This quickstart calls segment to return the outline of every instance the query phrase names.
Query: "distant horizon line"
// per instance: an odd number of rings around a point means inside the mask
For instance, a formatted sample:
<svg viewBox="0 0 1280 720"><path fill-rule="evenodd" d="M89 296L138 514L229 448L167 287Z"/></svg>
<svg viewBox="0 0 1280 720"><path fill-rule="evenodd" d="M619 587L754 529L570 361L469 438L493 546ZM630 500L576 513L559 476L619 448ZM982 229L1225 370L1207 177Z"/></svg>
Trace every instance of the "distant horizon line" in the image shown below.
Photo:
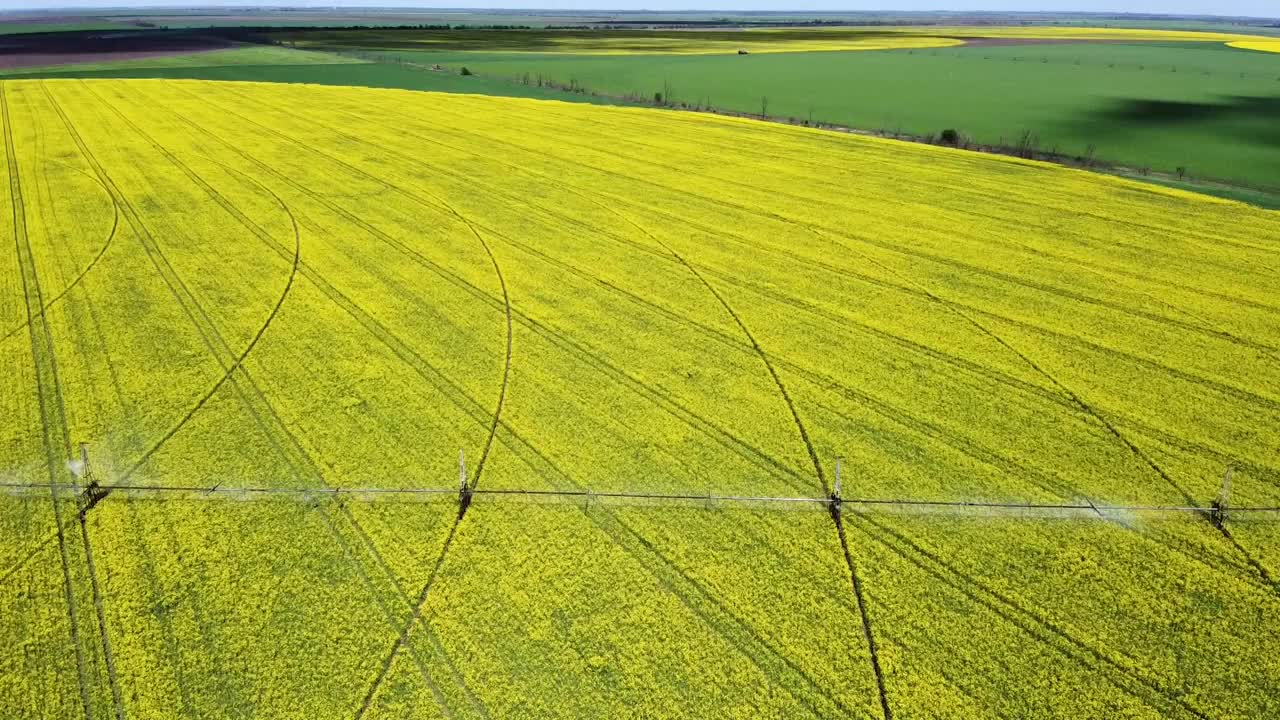
<svg viewBox="0 0 1280 720"><path fill-rule="evenodd" d="M789 9L767 10L732 10L720 8L647 9L591 8L576 9L548 8L439 6L435 5L350 5L324 3L291 5L273 4L198 4L174 3L161 5L75 5L22 8L0 8L0 13L50 14L68 11L93 12L116 11L219 10L290 12L298 11L403 12L433 12L506 13L562 15L601 14L650 15L719 14L731 16L768 15L812 15L843 16L900 14L925 16L966 15L1003 15L1066 16L1086 18L1113 18L1280 21L1280 16L1238 15L1223 15L1207 13L1176 13L1070 10L962 10L958 9L914 10L879 9L872 10Z"/></svg>

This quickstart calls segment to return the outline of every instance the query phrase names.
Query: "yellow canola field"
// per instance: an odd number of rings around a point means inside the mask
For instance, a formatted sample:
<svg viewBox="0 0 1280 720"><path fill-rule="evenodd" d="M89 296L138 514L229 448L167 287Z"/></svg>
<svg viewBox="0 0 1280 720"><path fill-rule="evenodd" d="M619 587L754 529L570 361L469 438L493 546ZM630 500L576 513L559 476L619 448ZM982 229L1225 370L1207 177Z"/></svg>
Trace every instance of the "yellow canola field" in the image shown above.
<svg viewBox="0 0 1280 720"><path fill-rule="evenodd" d="M912 49L961 45L963 40L892 32L833 29L784 28L752 30L521 30L517 31L485 30L414 31L378 30L328 32L280 33L275 36L298 46L319 49L343 48L357 50L373 48L387 50L432 51L533 52L589 55L666 54L676 55L795 52L853 50Z"/></svg>
<svg viewBox="0 0 1280 720"><path fill-rule="evenodd" d="M707 115L514 99L314 86L148 80L2 82L9 251L0 259L0 481L34 486L0 502L0 698L18 698L6 716L573 717L579 707L599 715L786 717L909 717L945 707L948 716L1071 717L1267 717L1274 701L1276 533L1242 523L1230 540L1197 514L1175 524L1115 513L1117 521L961 522L846 509L845 544L823 508L738 514L723 508L544 508L477 501L460 522L453 503L358 504L305 493L268 501L246 489L457 489L460 468L474 488L815 497L831 491L839 456L845 498L1208 506L1231 465L1234 505L1280 506L1280 213L1028 161ZM99 483L201 488L179 497L120 491L78 515L79 443Z"/></svg>
<svg viewBox="0 0 1280 720"><path fill-rule="evenodd" d="M974 39L1005 38L1029 41L1046 40L1164 41L1241 42L1264 41L1271 39L1243 34L1137 29L1033 26L1005 27L993 26L890 26L869 28L751 28L743 30L470 30L430 31L373 30L330 32L280 33L275 36L303 48L365 50L373 48L389 51L455 51L556 53L586 55L668 54L673 55L755 53L913 49L959 46Z"/></svg>
<svg viewBox="0 0 1280 720"><path fill-rule="evenodd" d="M1228 46L1264 52L1280 53L1280 40L1270 39L1259 39L1257 40L1243 40L1228 42Z"/></svg>
<svg viewBox="0 0 1280 720"><path fill-rule="evenodd" d="M921 26L884 28L889 32L917 35L963 38L1009 38L1063 40L1106 40L1184 42L1223 42L1227 43L1272 40L1267 37L1247 34L1198 31L1131 28L1064 27L1054 26Z"/></svg>
<svg viewBox="0 0 1280 720"><path fill-rule="evenodd" d="M687 38L671 34L661 34L649 31L600 37L593 35L548 35L549 47L537 51L584 55L676 54L688 55L727 54L743 51L753 54L768 53L834 51L861 51L950 47L964 44L963 40L945 37L870 34L828 32L809 34L803 31L785 30L747 30L733 33L692 33ZM433 49L429 42L417 49Z"/></svg>

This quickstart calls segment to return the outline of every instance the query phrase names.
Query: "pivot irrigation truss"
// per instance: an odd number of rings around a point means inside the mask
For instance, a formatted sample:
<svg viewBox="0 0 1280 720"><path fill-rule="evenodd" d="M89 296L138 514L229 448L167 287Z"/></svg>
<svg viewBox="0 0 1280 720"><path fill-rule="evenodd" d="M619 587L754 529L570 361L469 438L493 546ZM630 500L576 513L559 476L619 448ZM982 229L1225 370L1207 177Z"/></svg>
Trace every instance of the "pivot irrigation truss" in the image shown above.
<svg viewBox="0 0 1280 720"><path fill-rule="evenodd" d="M469 504L493 502L566 503L593 505L659 505L703 507L746 506L780 509L818 508L828 510L875 510L899 513L933 513L967 515L995 515L1016 518L1070 518L1121 519L1129 515L1156 516L1198 515L1220 523L1228 516L1247 515L1252 519L1280 520L1280 506L1234 506L1230 507L1185 505L1109 505L1090 503L1062 503L938 500L895 498L845 498L835 494L826 497L725 495L711 492L695 493L537 489L421 488L344 487L314 488L211 486L174 486L127 484L94 484L76 492L82 507L91 508L108 495L136 498L173 497L189 500L251 501L272 498L291 498L305 503L328 498L367 502L382 500L418 501L451 500ZM72 486L61 484L0 482L0 494L19 495L75 490Z"/></svg>

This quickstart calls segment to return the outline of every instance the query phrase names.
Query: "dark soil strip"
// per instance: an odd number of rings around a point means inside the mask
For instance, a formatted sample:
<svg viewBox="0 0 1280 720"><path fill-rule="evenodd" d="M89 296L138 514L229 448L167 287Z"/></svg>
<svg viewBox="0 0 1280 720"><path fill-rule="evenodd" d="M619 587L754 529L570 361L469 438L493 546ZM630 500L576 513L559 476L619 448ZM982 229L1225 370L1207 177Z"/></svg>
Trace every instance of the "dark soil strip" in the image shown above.
<svg viewBox="0 0 1280 720"><path fill-rule="evenodd" d="M0 38L0 70L7 70L58 65L71 65L112 62L193 54L229 48L233 46L229 40L196 33L150 32L116 32L110 33L88 32L21 34Z"/></svg>

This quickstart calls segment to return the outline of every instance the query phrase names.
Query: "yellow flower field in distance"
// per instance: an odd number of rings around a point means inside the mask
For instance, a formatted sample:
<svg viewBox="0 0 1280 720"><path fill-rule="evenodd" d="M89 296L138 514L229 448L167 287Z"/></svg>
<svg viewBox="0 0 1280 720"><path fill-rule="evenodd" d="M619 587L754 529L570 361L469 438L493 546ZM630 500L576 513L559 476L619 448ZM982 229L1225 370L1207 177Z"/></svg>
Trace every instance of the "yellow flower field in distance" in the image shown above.
<svg viewBox="0 0 1280 720"><path fill-rule="evenodd" d="M755 53L913 49L957 46L963 44L963 40L910 33L830 29L787 28L782 29L714 30L521 30L517 31L489 30L406 31L381 29L337 32L311 31L298 33L280 32L272 36L298 47L321 49L341 47L415 51L481 50L487 52L528 52L591 55L667 54L678 55L734 54L740 51Z"/></svg>
<svg viewBox="0 0 1280 720"><path fill-rule="evenodd" d="M332 32L327 31L279 32L272 36L300 48L329 49L377 49L389 51L480 51L488 53L520 52L588 55L666 54L677 55L835 51L903 50L959 46L976 39L1005 38L1029 41L1218 42L1266 42L1274 39L1245 34L1146 29L1034 26L879 26L871 28L749 28L741 30L602 30L546 29L513 31L495 30L413 30L379 29Z"/></svg>
<svg viewBox="0 0 1280 720"><path fill-rule="evenodd" d="M1072 40L1147 41L1180 42L1211 42L1263 41L1275 39L1264 36L1246 34L1185 30L1173 30L1138 28L1113 28L1058 26L929 26L884 28L889 32L947 37L1045 39Z"/></svg>
<svg viewBox="0 0 1280 720"><path fill-rule="evenodd" d="M1255 40L1239 40L1226 43L1232 47L1272 53L1280 53L1280 40L1270 39L1259 39Z"/></svg>
<svg viewBox="0 0 1280 720"><path fill-rule="evenodd" d="M751 30L714 33L680 33L639 32L610 34L596 32L580 34L547 32L548 47L536 51L586 55L672 54L731 54L741 51L752 53L835 51L857 51L934 48L962 45L964 40L946 37L827 32L810 32L790 30ZM438 46L425 39L413 49L430 50ZM450 36L442 36L443 42L455 42Z"/></svg>
<svg viewBox="0 0 1280 720"><path fill-rule="evenodd" d="M490 97L299 85L153 80L0 82L10 246L0 260L0 691L7 717L569 717L593 715L780 717L1264 717L1274 714L1280 565L1274 515L1234 513L1220 530L1209 514L1231 467L1231 508L1280 505L1280 212L1030 161L703 114ZM973 508L972 503L1070 505L1077 510L1028 516ZM955 503L960 509L927 513L877 504L897 500ZM644 494L683 495L679 504L635 500ZM844 512L828 514L838 477ZM458 507L463 482L476 501Z"/></svg>

